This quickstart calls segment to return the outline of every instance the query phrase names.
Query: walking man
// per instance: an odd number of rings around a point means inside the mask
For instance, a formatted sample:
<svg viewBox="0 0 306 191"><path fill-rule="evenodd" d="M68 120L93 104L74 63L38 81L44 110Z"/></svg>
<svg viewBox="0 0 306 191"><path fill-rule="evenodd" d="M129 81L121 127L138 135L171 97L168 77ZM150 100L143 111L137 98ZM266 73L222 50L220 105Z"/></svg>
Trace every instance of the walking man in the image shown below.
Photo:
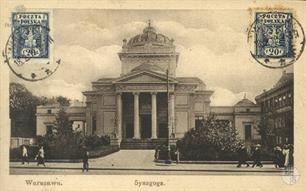
<svg viewBox="0 0 306 191"><path fill-rule="evenodd" d="M238 150L238 156L239 158L237 167L241 167L242 164L246 164L247 166L248 167L249 167L249 163L247 162L248 158L248 155L246 147L242 144L240 148Z"/></svg>
<svg viewBox="0 0 306 191"><path fill-rule="evenodd" d="M261 145L259 144L258 143L255 147L255 149L253 153L253 158L254 162L252 166L253 169L255 166L255 165L261 167L259 168L263 167L263 166L261 162L261 151L260 149Z"/></svg>
<svg viewBox="0 0 306 191"><path fill-rule="evenodd" d="M180 159L180 153L178 147L175 153L176 155L176 164L178 164Z"/></svg>
<svg viewBox="0 0 306 191"><path fill-rule="evenodd" d="M85 148L83 155L83 165L82 172L84 172L86 170L88 173L89 167L88 159L89 157L89 153Z"/></svg>
<svg viewBox="0 0 306 191"><path fill-rule="evenodd" d="M284 156L282 152L282 149L278 146L277 145L274 149L274 162L275 168L280 168L284 167Z"/></svg>

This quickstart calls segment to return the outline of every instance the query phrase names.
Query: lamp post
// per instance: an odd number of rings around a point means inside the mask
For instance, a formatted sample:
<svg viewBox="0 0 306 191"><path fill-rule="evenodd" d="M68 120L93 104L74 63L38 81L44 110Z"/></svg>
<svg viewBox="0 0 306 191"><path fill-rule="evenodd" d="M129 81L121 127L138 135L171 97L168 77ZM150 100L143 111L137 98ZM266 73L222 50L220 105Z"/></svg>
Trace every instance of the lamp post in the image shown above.
<svg viewBox="0 0 306 191"><path fill-rule="evenodd" d="M166 164L171 164L171 160L170 147L170 142L169 138L170 134L170 126L171 124L169 118L169 105L170 103L169 96L170 98L169 93L169 71L167 68L166 72L167 76L167 124L168 122L167 128L168 132L167 139L167 159L165 161Z"/></svg>

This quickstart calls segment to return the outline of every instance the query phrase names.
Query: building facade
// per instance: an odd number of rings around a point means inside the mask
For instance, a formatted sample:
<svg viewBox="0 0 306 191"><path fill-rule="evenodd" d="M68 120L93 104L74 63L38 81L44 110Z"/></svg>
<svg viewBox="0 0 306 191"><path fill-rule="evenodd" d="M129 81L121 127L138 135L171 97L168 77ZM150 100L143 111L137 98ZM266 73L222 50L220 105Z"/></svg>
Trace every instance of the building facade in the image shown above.
<svg viewBox="0 0 306 191"><path fill-rule="evenodd" d="M293 144L293 140L294 130L293 126L294 124L294 113L293 115L294 108L293 89L294 91L293 83L294 85L293 78L293 73L287 73L284 71L281 77L275 85L270 89L266 91L266 90L255 98L258 105L260 105L262 111L261 114L262 127L269 130L268 138L272 141L271 144L281 144L288 143Z"/></svg>
<svg viewBox="0 0 306 191"><path fill-rule="evenodd" d="M211 112L215 115L217 120L225 120L230 121L237 131L240 138L242 140L248 145L260 142L261 137L260 136L256 125L259 121L260 119L260 115L261 111L260 107L245 97L243 99L238 102L233 106L212 106L211 108Z"/></svg>
<svg viewBox="0 0 306 191"><path fill-rule="evenodd" d="M155 29L149 25L144 29L142 34L137 35L128 41L124 38L122 49L119 55L121 62L121 75L117 78L102 78L92 83L92 90L83 93L86 97L86 118L88 130L87 134L96 134L101 135L108 134L112 134L120 140L125 139L153 139L166 138L171 135L172 137L181 138L188 129L194 127L195 117L198 115L206 116L209 112L210 97L214 91L207 90L203 81L195 77L176 77L176 68L178 64L179 57L179 53L175 51L174 41L162 34L158 34ZM167 91L170 93L168 98Z"/></svg>
<svg viewBox="0 0 306 191"><path fill-rule="evenodd" d="M149 24L141 34L135 36L128 40L124 39L122 49L118 54L121 61L121 73L119 77L115 78L102 78L92 82L92 89L82 93L86 98L86 106L82 108L78 108L78 112L70 113L71 118L77 114L80 116L75 119L83 122L87 135L108 135L117 140L117 144L124 146L124 143L131 141L135 144L140 143L162 140L169 137L173 140L182 138L188 130L195 127L199 121L205 118L208 114L212 112L216 115L218 120L229 120L237 128L240 137L248 142L258 139L258 135L254 129L254 121L259 119L260 108L249 100L245 98L234 106L230 107L210 107L210 98L213 92L207 89L205 83L200 79L196 77L180 77L176 76L176 69L179 63L179 53L175 50L174 40L156 32L155 28ZM45 129L48 122L55 117L47 114L48 110L47 106L39 106L37 109L37 124L39 129ZM47 130L37 130L38 134L43 134Z"/></svg>
<svg viewBox="0 0 306 191"><path fill-rule="evenodd" d="M37 106L36 111L36 135L39 136L43 136L49 133L53 133L52 132L56 123L56 117L61 108L59 104L51 104L53 105L48 105L42 106L44 105ZM78 131L82 131L85 136L86 128L85 107L81 105L73 105L69 107L64 107L65 110L68 115L69 122L70 121L71 121L73 130Z"/></svg>

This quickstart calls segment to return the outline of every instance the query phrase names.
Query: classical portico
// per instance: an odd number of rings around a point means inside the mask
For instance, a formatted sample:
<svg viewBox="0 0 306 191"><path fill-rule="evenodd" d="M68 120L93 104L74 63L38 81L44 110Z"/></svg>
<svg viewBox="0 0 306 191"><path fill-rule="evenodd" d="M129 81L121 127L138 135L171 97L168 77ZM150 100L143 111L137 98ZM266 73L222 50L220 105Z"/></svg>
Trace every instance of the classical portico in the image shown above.
<svg viewBox="0 0 306 191"><path fill-rule="evenodd" d="M117 78L102 78L92 83L92 91L82 92L86 97L86 112L87 134L108 135L119 140L123 143L129 140L156 140L168 138L181 138L190 128L194 127L195 119L199 116L207 115L209 111L210 97L213 92L206 89L206 85L199 78L193 77L176 77L176 68L178 64L179 53L175 51L174 40L169 38L162 34L157 33L155 29L149 24L143 31L143 33L132 37L128 42L125 38L123 41L122 51L118 54L121 61L121 75Z"/></svg>
<svg viewBox="0 0 306 191"><path fill-rule="evenodd" d="M123 93L117 93L117 128L118 136L125 138L132 138L136 139L149 138L154 139L161 138L165 138L168 136L168 132L167 111L169 111L169 118L174 120L174 107L170 106L174 104L174 97L171 93L169 97L170 104L168 109L167 96L167 92L125 92Z"/></svg>

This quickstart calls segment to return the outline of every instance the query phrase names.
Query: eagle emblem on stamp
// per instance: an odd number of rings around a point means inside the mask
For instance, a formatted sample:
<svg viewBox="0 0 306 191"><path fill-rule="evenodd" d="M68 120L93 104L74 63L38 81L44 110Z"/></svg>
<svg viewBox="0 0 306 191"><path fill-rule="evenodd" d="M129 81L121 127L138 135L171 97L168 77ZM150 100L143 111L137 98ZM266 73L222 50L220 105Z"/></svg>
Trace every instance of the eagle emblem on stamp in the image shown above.
<svg viewBox="0 0 306 191"><path fill-rule="evenodd" d="M255 17L254 21L249 29L248 34L248 44L249 42L252 57L260 64L269 68L283 68L288 66L292 64L298 60L302 53L304 49L305 41L305 37L303 29L301 25L293 16L292 12L271 12L259 11L255 13Z"/></svg>
<svg viewBox="0 0 306 191"><path fill-rule="evenodd" d="M48 49L49 49L48 43L49 31L49 13L12 13L13 25L13 31L12 35L13 41L13 58L49 58L49 53Z"/></svg>
<svg viewBox="0 0 306 191"><path fill-rule="evenodd" d="M13 12L11 21L12 23L11 34L8 39L5 48L3 52L4 62L7 63L12 72L18 77L23 79L27 81L37 81L45 79L53 74L57 69L61 62L60 58L54 61L53 54L54 41L50 34L50 12Z"/></svg>

